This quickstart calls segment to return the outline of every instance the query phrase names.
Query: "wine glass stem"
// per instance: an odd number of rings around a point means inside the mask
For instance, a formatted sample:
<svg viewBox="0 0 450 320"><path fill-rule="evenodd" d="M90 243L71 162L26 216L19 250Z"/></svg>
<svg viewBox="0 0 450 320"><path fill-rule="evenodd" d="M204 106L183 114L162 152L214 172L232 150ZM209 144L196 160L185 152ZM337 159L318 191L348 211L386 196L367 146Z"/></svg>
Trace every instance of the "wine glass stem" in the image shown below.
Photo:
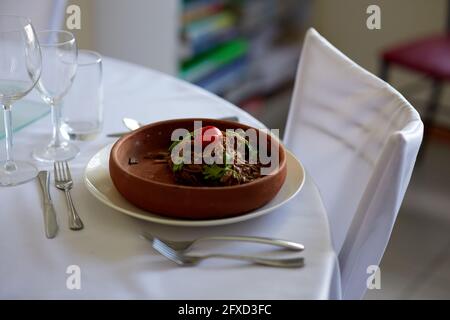
<svg viewBox="0 0 450 320"><path fill-rule="evenodd" d="M60 131L61 125L61 104L55 102L51 104L51 112L53 127L53 131L52 144L55 146L53 147L57 147L61 146L61 139L62 139Z"/></svg>
<svg viewBox="0 0 450 320"><path fill-rule="evenodd" d="M3 105L4 115L4 122L6 141L6 162L4 166L4 168L8 171L13 171L17 168L16 167L13 160L12 151L13 144L12 137L12 126L11 105L9 104L5 104Z"/></svg>

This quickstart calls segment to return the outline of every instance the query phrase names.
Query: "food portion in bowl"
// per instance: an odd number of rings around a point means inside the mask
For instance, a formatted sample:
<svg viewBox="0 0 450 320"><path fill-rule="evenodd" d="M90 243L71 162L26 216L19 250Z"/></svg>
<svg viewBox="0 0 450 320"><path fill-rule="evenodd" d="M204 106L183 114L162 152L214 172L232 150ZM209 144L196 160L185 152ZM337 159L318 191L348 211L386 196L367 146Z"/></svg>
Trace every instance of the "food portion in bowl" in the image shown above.
<svg viewBox="0 0 450 320"><path fill-rule="evenodd" d="M262 206L275 197L285 180L287 171L285 152L283 147L275 137L263 130L250 127L239 123L210 119L177 119L150 124L132 132L117 141L111 151L109 166L111 178L118 191L129 201L140 208L166 216L189 219L213 219L233 216L245 213ZM245 131L245 136L240 135L239 130Z"/></svg>
<svg viewBox="0 0 450 320"><path fill-rule="evenodd" d="M261 169L263 166L259 160L257 146L244 136L232 130L223 131L214 126L206 126L191 132L179 140L173 141L169 141L170 144L166 152L162 151L154 153L149 153L146 158L154 159L158 163L167 163L168 168L177 182L183 185L196 186L230 186L242 184L250 182L261 177ZM211 150L209 158L205 156L206 147ZM136 164L134 160L130 158L130 164ZM186 155L188 159L187 164L183 160ZM188 155L184 154L186 152L190 153Z"/></svg>

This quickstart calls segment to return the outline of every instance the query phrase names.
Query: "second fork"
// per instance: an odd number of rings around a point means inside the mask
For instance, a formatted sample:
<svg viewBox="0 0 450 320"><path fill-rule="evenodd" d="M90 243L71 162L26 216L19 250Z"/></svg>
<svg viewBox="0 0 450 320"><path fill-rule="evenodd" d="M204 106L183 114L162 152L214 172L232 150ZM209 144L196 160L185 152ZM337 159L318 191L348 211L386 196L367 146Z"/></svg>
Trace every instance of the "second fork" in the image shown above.
<svg viewBox="0 0 450 320"><path fill-rule="evenodd" d="M304 257L278 258L268 258L257 256L240 255L230 254L210 254L201 256L187 255L181 252L176 251L163 242L156 239L153 243L153 248L170 260L182 266L192 266L196 265L205 259L214 258L241 260L260 265L273 267L292 268L300 268L304 266Z"/></svg>
<svg viewBox="0 0 450 320"><path fill-rule="evenodd" d="M73 181L71 175L70 170L66 161L61 162L57 161L54 164L54 168L55 184L57 188L64 191L66 197L67 203L69 210L69 228L72 230L80 230L84 227L83 223L76 210L71 197L70 190L73 185Z"/></svg>

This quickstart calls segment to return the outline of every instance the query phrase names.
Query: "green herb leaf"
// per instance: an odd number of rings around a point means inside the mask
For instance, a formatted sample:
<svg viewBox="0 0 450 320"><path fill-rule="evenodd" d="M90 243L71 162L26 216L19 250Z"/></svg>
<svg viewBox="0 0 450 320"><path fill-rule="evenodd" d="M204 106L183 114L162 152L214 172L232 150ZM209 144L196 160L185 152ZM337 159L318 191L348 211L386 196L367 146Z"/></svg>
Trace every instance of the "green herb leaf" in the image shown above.
<svg viewBox="0 0 450 320"><path fill-rule="evenodd" d="M227 165L224 167L222 167L216 164L212 164L214 165L204 165L203 168L203 176L205 180L220 180L224 175L231 167L231 165Z"/></svg>
<svg viewBox="0 0 450 320"><path fill-rule="evenodd" d="M180 164L173 164L172 171L175 172L180 171L183 167L184 163L182 162L178 163Z"/></svg>
<svg viewBox="0 0 450 320"><path fill-rule="evenodd" d="M219 180L224 174L224 168L223 168L215 164L211 165L207 165L203 166L203 175L205 180Z"/></svg>

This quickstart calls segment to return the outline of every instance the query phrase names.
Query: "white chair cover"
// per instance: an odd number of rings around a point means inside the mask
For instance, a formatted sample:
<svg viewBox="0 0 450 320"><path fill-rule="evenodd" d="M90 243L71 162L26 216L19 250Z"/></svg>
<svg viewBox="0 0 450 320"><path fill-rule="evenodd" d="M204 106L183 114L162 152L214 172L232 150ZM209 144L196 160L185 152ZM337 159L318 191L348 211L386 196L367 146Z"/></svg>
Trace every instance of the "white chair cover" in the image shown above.
<svg viewBox="0 0 450 320"><path fill-rule="evenodd" d="M359 66L339 51L312 28L307 34L301 56L284 139L285 144L299 157L319 187L327 211L335 249L339 256L341 275L342 297L346 299L361 298L366 290L368 276L367 269L369 265L378 265L386 247L400 206L410 179L423 134L423 124L416 110L391 86Z"/></svg>

